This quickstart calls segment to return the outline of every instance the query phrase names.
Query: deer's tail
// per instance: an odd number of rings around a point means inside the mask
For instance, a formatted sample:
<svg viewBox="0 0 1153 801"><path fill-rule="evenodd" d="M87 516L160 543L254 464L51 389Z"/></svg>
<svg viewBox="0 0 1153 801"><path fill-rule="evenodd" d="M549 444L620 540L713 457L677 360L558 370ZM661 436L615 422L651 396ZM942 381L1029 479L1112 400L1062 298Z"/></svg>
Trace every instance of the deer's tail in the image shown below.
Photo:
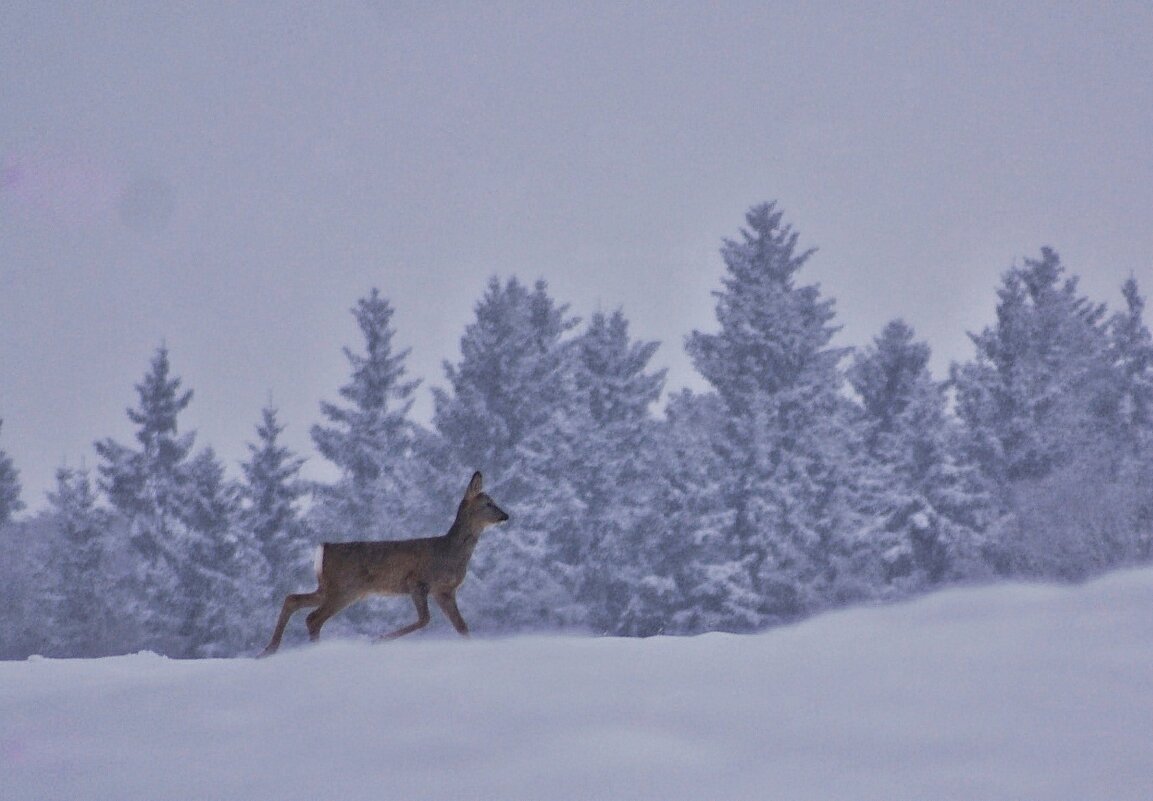
<svg viewBox="0 0 1153 801"><path fill-rule="evenodd" d="M313 560L314 573L319 581L321 575L325 548L325 544L320 544L314 549Z"/></svg>

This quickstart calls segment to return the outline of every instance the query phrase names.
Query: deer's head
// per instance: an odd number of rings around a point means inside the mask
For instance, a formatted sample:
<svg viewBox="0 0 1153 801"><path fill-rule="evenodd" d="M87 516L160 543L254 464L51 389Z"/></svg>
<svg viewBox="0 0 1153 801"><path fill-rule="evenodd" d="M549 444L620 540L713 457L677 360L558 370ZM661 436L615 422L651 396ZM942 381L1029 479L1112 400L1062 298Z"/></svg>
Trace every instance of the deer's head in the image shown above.
<svg viewBox="0 0 1153 801"><path fill-rule="evenodd" d="M483 476L478 470L473 476L466 490L458 511L458 516L464 516L477 531L488 526L509 520L509 515L497 506L493 499L483 491Z"/></svg>

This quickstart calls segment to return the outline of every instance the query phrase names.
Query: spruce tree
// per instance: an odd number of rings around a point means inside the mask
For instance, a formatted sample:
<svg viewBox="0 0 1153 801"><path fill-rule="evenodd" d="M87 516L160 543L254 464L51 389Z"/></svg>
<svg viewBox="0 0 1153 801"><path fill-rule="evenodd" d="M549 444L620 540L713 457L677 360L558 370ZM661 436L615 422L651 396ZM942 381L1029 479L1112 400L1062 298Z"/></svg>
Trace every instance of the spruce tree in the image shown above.
<svg viewBox="0 0 1153 801"><path fill-rule="evenodd" d="M549 296L546 282L538 280L531 290L514 277L503 284L495 277L490 280L482 299L475 308L476 321L468 325L461 341L461 361L457 364L444 363L445 375L451 389L434 388L434 427L453 453L459 466L484 465L487 474L507 476L519 459L518 450L530 434L544 426L554 411L572 403L571 352L564 338L580 321L568 315L568 305L559 305Z"/></svg>
<svg viewBox="0 0 1153 801"><path fill-rule="evenodd" d="M693 332L685 344L696 368L717 392L724 420L714 445L724 466L723 500L733 517L723 535L725 554L714 548L713 575L731 600L726 628L744 630L794 618L859 594L848 568L851 534L857 529L850 494L855 481L847 474L851 445L838 366L845 351L829 346L835 333L833 301L822 298L817 285L797 285L798 274L814 251L797 249L798 236L772 203L751 208L740 240L727 240L721 251L726 269L715 307L721 330L712 334Z"/></svg>
<svg viewBox="0 0 1153 801"><path fill-rule="evenodd" d="M62 468L56 472L56 489L47 496L59 535L59 547L54 559L54 573L57 584L51 630L54 654L71 657L92 657L108 653L113 610L108 566L105 562L107 517L99 507L86 470Z"/></svg>
<svg viewBox="0 0 1153 801"><path fill-rule="evenodd" d="M928 344L915 341L913 330L901 320L891 321L873 343L855 356L847 375L860 400L859 423L863 430L867 472L860 496L865 519L872 521L866 557L873 568L878 595L900 595L924 589L945 580L980 573L980 528L988 522L982 512L989 505L972 470L967 469L957 455L958 431L948 412L944 386L935 381L928 370L930 351Z"/></svg>
<svg viewBox="0 0 1153 801"><path fill-rule="evenodd" d="M186 635L186 619L187 531L182 515L188 487L186 464L195 437L194 433L179 434L178 417L191 401L192 390L181 391L181 379L171 376L167 347L157 349L144 380L136 386L138 406L127 411L129 419L137 426L136 439L140 447L133 449L109 438L96 443L96 449L103 462L99 467L100 484L114 508L126 520L131 567L122 601L124 612L138 620L149 647L174 655L187 655L192 645Z"/></svg>
<svg viewBox="0 0 1153 801"><path fill-rule="evenodd" d="M1110 356L1116 377L1117 389L1110 411L1113 447L1112 472L1114 477L1113 508L1121 523L1113 536L1115 562L1147 562L1153 555L1153 338L1144 320L1145 300L1140 292L1135 279L1130 277L1121 288L1126 307L1112 316L1109 326Z"/></svg>
<svg viewBox="0 0 1153 801"><path fill-rule="evenodd" d="M716 393L696 394L684 390L670 398L650 455L654 463L652 500L630 532L629 543L637 551L629 566L640 568L620 618L618 633L636 636L663 634L689 634L738 627L738 620L749 628L762 622L744 617L760 600L750 591L751 580L744 565L736 558L729 537L735 516L727 504L727 467L717 446L723 435L724 409Z"/></svg>
<svg viewBox="0 0 1153 801"><path fill-rule="evenodd" d="M363 341L363 352L347 347L342 349L351 371L348 382L338 389L342 402L323 402L320 409L327 423L313 426L310 433L319 453L337 468L337 478L332 484L315 484L312 488L314 503L307 517L308 526L330 540L397 539L414 536L413 532L424 532L425 497L412 455L423 432L408 419L419 381L406 379L405 361L410 350L395 347L394 309L375 287L368 295L359 299L351 311ZM336 622L338 628L371 636L392 622L388 615L402 613L403 605L389 604L382 611L373 609L374 604L358 604ZM276 577L279 582L291 580L292 575Z"/></svg>
<svg viewBox="0 0 1153 801"><path fill-rule="evenodd" d="M1008 489L1016 481L1042 478L1065 463L1096 425L1096 412L1108 387L1102 380L1108 365L1103 319L1106 307L1093 303L1079 293L1076 277L1067 277L1056 251L1043 247L1040 259L1030 259L1006 272L998 292L997 323L970 337L976 349L974 361L953 367L952 383L956 390L957 413L968 428L970 453L976 458L992 486Z"/></svg>
<svg viewBox="0 0 1153 801"><path fill-rule="evenodd" d="M1043 247L1040 256L1006 272L998 296L996 324L971 337L977 351L973 361L953 368L957 413L964 425L964 442L968 455L979 468L999 515L989 532L989 556L998 571L1046 576L1079 577L1115 562L1119 551L1114 541L1127 524L1116 519L1117 449L1118 370L1110 350L1105 305L1091 302L1079 292L1076 277L1068 276L1056 252Z"/></svg>
<svg viewBox="0 0 1153 801"><path fill-rule="evenodd" d="M19 473L8 454L0 448L0 526L5 525L15 513L23 509L24 505L20 499L21 489L19 478ZM0 420L1 428L4 420Z"/></svg>
<svg viewBox="0 0 1153 801"><path fill-rule="evenodd" d="M444 366L450 388L434 390L439 473L452 479L478 468L489 478L489 491L511 515L511 523L479 546L471 564L469 579L461 589L462 601L495 626L508 630L582 623L573 592L575 583L565 554L572 553L572 539L578 537L582 506L572 476L562 466L572 464L579 426L572 343L565 335L577 325L566 305L556 303L541 280L531 290L514 277L503 283L493 277L476 309L476 320L467 327L461 342L461 362Z"/></svg>
<svg viewBox="0 0 1153 801"><path fill-rule="evenodd" d="M268 567L252 533L240 524L240 487L226 476L222 465L211 448L205 448L189 461L187 472L188 483L182 513L187 542L185 558L181 565L180 582L185 598L182 634L189 645L189 655L208 657L228 656L254 647L261 633L252 622L266 609L269 575Z"/></svg>
<svg viewBox="0 0 1153 801"><path fill-rule="evenodd" d="M1125 309L1115 314L1110 321L1109 336L1111 360L1118 375L1118 390L1115 414L1118 438L1128 447L1122 449L1133 453L1148 452L1147 447L1153 434L1153 337L1144 321L1145 298L1140 294L1135 278L1130 277L1122 287Z"/></svg>
<svg viewBox="0 0 1153 801"><path fill-rule="evenodd" d="M346 404L323 402L320 409L329 424L312 426L311 436L319 452L339 469L339 478L334 485L317 487L318 515L326 527L347 538L361 538L378 527L384 512L405 496L405 470L416 432L408 417L419 381L406 381L404 363L409 351L394 349L393 306L374 288L351 309L364 340L364 353L356 353L347 347L343 349L352 371L350 381L338 390Z"/></svg>
<svg viewBox="0 0 1153 801"><path fill-rule="evenodd" d="M305 460L295 456L279 439L284 430L277 418L277 410L270 405L262 410L261 422L256 427L258 442L248 444L250 459L241 465L245 481L241 491L243 500L242 525L252 536L270 570L270 602L279 600L280 596L294 590L309 557L311 538L301 516L300 504L307 492L307 486L298 476Z"/></svg>
<svg viewBox="0 0 1153 801"><path fill-rule="evenodd" d="M632 341L624 314L619 309L610 316L597 311L575 342L575 385L580 402L573 464L566 466L582 508L578 529L581 535L568 541L564 557L572 566L576 597L594 631L621 634L634 628L628 613L632 594L653 569L645 560L649 555L637 540L648 535L641 527L656 500L658 461L658 426L650 411L663 390L665 371L647 372L658 343Z"/></svg>
<svg viewBox="0 0 1153 801"><path fill-rule="evenodd" d="M11 522L0 530L0 598L0 659L22 659L34 654L58 654L60 644L53 632L53 625L59 618L57 611L60 597L55 560L58 556L58 537L54 521L49 515L39 515L28 519Z"/></svg>

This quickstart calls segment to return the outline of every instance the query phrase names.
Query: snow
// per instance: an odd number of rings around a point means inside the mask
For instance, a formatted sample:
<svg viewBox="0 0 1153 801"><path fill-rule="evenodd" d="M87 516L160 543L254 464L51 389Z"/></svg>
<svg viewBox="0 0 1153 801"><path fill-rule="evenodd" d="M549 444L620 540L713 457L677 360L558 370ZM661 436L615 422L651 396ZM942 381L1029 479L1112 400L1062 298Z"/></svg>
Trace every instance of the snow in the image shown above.
<svg viewBox="0 0 1153 801"><path fill-rule="evenodd" d="M617 639L564 636L465 640L416 636L384 645L337 640L286 651L268 660L173 661L147 653L95 660L46 660L0 663L0 800L244 799L251 801L390 799L935 799L1104 799L1153 799L1153 569L1118 573L1079 587L1014 585L950 590L904 605L846 610L756 636L712 634L690 638Z"/></svg>

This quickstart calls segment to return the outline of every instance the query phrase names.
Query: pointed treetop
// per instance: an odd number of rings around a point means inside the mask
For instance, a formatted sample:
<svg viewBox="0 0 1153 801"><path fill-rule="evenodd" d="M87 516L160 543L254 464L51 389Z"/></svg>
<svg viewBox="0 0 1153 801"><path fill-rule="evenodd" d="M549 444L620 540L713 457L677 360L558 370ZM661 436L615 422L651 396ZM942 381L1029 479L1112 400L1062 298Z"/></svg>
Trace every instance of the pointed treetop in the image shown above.
<svg viewBox="0 0 1153 801"><path fill-rule="evenodd" d="M128 409L127 414L130 420L140 427L136 438L147 447L158 437L176 434L178 429L177 417L189 404L193 395L192 389L180 393L181 378L169 378L170 368L167 348L163 345L158 348L151 361L149 371L142 382L135 386L140 401L138 409Z"/></svg>
<svg viewBox="0 0 1153 801"><path fill-rule="evenodd" d="M629 336L628 323L621 309L608 315L600 311L593 314L586 329L578 339L578 368L582 374L578 384L585 393L593 419L602 424L641 419L647 416L649 408L658 400L664 387L667 370L661 369L649 374L645 370L659 346L657 342L632 341Z"/></svg>
<svg viewBox="0 0 1153 801"><path fill-rule="evenodd" d="M795 286L795 276L814 251L797 252L798 235L782 221L783 215L772 202L753 207L745 217L749 227L742 231L742 241L727 240L721 250L727 271L722 279L723 289L714 293L720 332L711 335L695 331L687 338L686 347L698 371L720 392L727 402L739 409L747 407L754 395L777 392L806 381L805 373L831 378L845 351L828 347L838 328L830 324L835 316L833 300L821 298L818 285Z"/></svg>
<svg viewBox="0 0 1153 801"><path fill-rule="evenodd" d="M363 338L365 350L364 355L357 354L347 347L342 349L353 369L353 381L340 389L340 394L361 410L385 409L392 398L400 402L402 415L407 413L412 404L411 396L421 381L401 382L405 372L404 363L410 352L408 348L394 353L393 346L394 329L392 325L394 310L388 300L374 287L367 296L358 300L356 306L351 309Z"/></svg>
<svg viewBox="0 0 1153 801"><path fill-rule="evenodd" d="M860 396L867 412L873 417L888 421L892 416L900 413L910 400L917 381L926 374L931 351L927 343L915 341L914 330L900 318L888 323L873 343L856 356L848 372L849 381Z"/></svg>

